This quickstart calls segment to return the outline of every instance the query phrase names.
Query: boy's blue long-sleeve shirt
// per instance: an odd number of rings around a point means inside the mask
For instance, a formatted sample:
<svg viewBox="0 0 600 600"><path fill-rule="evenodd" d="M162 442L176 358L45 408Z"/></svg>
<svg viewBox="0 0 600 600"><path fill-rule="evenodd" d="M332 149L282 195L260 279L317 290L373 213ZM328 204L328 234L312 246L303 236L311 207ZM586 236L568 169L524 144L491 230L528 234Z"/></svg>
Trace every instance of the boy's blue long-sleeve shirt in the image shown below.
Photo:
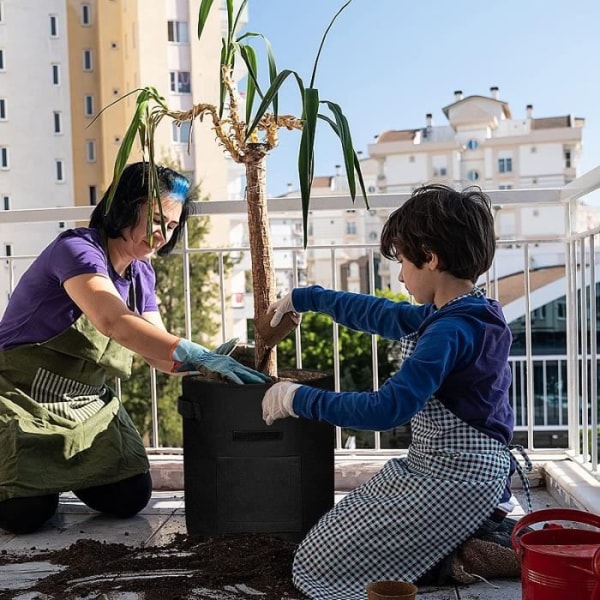
<svg viewBox="0 0 600 600"><path fill-rule="evenodd" d="M412 354L403 361L398 370L377 392L333 392L301 385L296 391L293 403L294 412L299 416L350 428L381 431L406 423L422 408L433 394L455 415L478 430L503 443L508 443L512 436L514 420L508 396L511 377L508 359L512 337L498 301L467 296L438 309L431 304L417 305L367 295L323 289L320 285L293 289L292 298L294 308L299 312L313 311L330 315L336 322L352 329L378 335L395 341L418 330L419 338Z"/></svg>

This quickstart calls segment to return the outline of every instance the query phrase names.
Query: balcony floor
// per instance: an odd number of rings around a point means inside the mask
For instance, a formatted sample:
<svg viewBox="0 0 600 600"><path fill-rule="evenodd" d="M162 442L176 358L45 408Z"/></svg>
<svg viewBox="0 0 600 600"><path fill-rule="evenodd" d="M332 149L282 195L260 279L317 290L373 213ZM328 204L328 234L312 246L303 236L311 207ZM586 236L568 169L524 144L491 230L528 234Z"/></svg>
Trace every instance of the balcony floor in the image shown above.
<svg viewBox="0 0 600 600"><path fill-rule="evenodd" d="M23 600L65 600L69 598L81 600L143 600L144 593L127 591L127 581L117 575L113 576L114 592L91 595L50 596L29 591L37 581L55 572L57 567L47 562L28 562L27 557L48 550L65 549L78 540L83 539L141 547L160 547L173 540L176 534L186 532L183 492L154 492L151 501L144 511L135 518L126 521L114 519L93 512L71 494L62 494L58 514L40 531L30 535L18 536L0 532L0 552L3 558L14 556L24 559L14 564L0 566L0 599ZM467 586L450 586L442 588L422 588L417 597L428 600L473 600L481 598L488 600L516 600L521 598L521 585L519 580L496 580L487 584L483 582ZM260 590L243 586L233 589L229 585L219 589L203 589L192 598L218 600L249 600L264 597ZM543 488L532 488L534 510L558 505L553 497ZM515 490L515 497L519 504L511 515L517 518L523 515L522 504L524 500L522 490ZM172 599L181 598L174 583ZM297 599L287 595L285 600L299 600L302 596L298 594ZM135 577L143 578L143 572L136 572Z"/></svg>

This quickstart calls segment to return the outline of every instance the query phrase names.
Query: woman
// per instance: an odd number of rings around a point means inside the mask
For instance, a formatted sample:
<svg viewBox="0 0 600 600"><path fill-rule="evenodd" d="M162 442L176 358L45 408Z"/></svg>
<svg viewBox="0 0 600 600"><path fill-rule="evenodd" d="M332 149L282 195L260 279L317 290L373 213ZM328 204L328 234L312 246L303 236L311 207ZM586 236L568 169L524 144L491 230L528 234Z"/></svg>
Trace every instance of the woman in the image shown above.
<svg viewBox="0 0 600 600"><path fill-rule="evenodd" d="M15 534L35 531L56 512L59 492L71 490L90 508L123 518L137 514L149 501L152 487L148 461L142 440L115 393L105 384L108 377L129 377L133 352L142 355L147 363L164 372L189 371L201 366L238 383L264 382L269 378L242 365L229 357L209 352L206 348L167 332L160 316L154 290L155 275L149 260L154 254L166 255L175 247L188 215L190 184L183 176L168 168L158 167L162 206L155 203L151 236L147 228L149 177L147 163L137 163L127 166L117 184L113 200L107 212L108 191L93 212L89 227L69 230L60 235L35 260L16 286L0 325L0 527Z"/></svg>

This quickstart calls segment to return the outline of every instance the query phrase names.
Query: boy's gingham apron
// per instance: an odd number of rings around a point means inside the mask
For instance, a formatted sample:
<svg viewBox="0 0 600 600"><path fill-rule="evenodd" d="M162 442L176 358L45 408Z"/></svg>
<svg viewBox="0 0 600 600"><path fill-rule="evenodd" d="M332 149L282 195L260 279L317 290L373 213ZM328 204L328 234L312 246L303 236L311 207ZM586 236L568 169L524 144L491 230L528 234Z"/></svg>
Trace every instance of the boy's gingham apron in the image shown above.
<svg viewBox="0 0 600 600"><path fill-rule="evenodd" d="M128 377L131 372L132 353L100 333L85 316L81 316L71 327L47 342L22 346L0 352L0 497L0 501L15 497L36 496L111 483L149 470L148 459L140 436L120 401L106 383L107 377Z"/></svg>
<svg viewBox="0 0 600 600"><path fill-rule="evenodd" d="M353 600L366 598L365 584L375 580L416 580L473 534L496 507L504 491L511 464L511 456L508 447L478 431L458 418L433 396L411 421L412 439L406 458L390 459L380 472L348 494L316 524L299 546L294 559L293 578L295 586L314 600ZM418 335L414 333L401 339L401 352L403 359L413 351Z"/></svg>

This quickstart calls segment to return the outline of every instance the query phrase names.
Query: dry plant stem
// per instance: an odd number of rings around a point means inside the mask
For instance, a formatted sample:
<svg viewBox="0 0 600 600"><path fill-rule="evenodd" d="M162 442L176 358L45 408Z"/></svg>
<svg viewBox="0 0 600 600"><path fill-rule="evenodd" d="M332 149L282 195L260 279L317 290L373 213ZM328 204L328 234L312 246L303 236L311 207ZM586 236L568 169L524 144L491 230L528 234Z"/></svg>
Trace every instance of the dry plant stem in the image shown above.
<svg viewBox="0 0 600 600"><path fill-rule="evenodd" d="M255 318L266 313L268 307L275 299L275 286L273 256L270 234L270 226L267 212L266 173L266 155L278 144L278 129L284 127L289 130L297 129L302 130L303 121L291 115L283 115L276 117L270 113L264 113L253 132L247 132L248 124L241 119L239 112L239 100L236 86L229 68L224 66L222 70L222 79L229 97L229 109L227 118L220 118L216 106L208 104L198 104L188 111L172 111L167 113L177 125L187 121L193 122L195 118L203 119L206 114L210 116L217 139L236 162L245 164L247 184L246 191L249 236L253 284ZM276 353L266 344L257 331L255 337L255 367L272 377L277 375Z"/></svg>
<svg viewBox="0 0 600 600"><path fill-rule="evenodd" d="M254 311L255 318L265 313L270 303L275 300L275 289L273 255L266 201L266 159L267 149L264 144L248 144L247 152L245 158L246 177L247 181L246 194L250 251L252 264ZM271 351L257 333L255 341L255 353L256 367L261 366L263 372L271 376L275 376L277 372L276 353ZM264 358L268 353L268 359Z"/></svg>
<svg viewBox="0 0 600 600"><path fill-rule="evenodd" d="M240 148L245 145L246 131L246 125L241 119L238 110L238 94L236 86L232 78L231 70L226 66L222 66L222 79L229 97L229 113L231 124L232 134Z"/></svg>

